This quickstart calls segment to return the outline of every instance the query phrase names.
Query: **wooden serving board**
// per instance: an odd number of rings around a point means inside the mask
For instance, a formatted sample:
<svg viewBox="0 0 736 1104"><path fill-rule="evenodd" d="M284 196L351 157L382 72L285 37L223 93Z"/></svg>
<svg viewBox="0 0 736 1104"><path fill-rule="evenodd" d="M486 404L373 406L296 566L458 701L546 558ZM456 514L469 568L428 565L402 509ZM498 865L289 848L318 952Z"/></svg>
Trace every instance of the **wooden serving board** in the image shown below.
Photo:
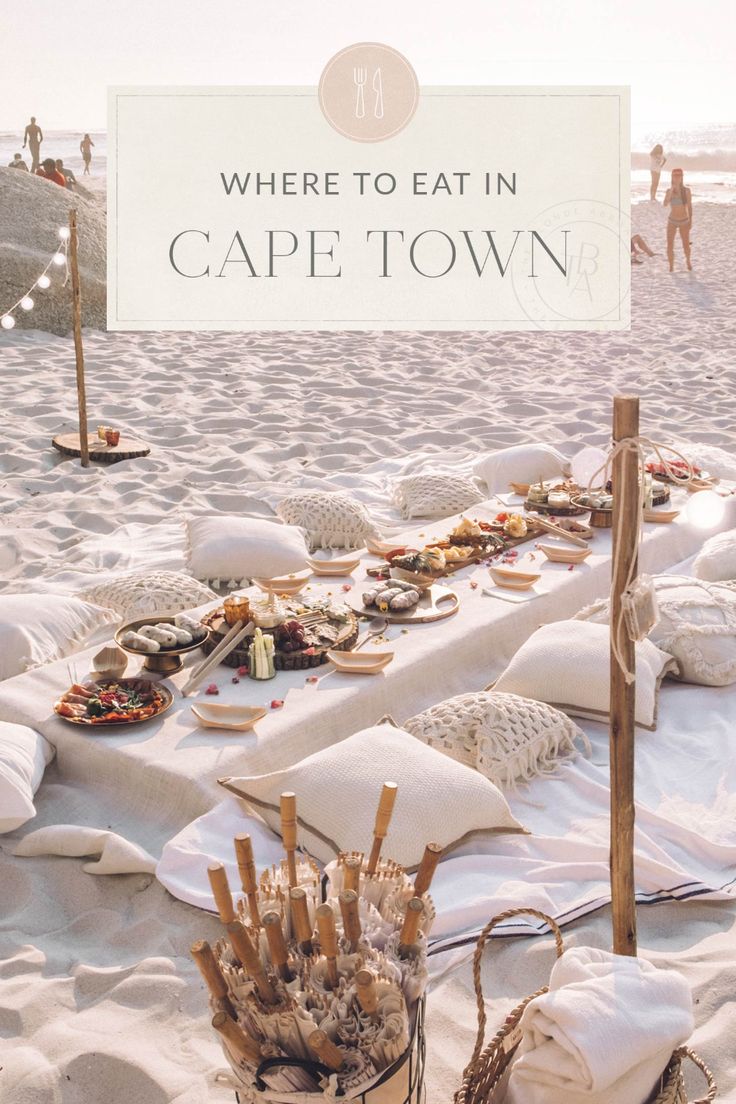
<svg viewBox="0 0 736 1104"><path fill-rule="evenodd" d="M382 611L373 606L368 608L362 604L362 599L357 596L347 603L357 615L369 618L382 617L391 623L402 624L415 624L428 623L448 618L456 613L459 607L459 599L457 593L448 588L434 584L421 594L419 602L408 611Z"/></svg>
<svg viewBox="0 0 736 1104"><path fill-rule="evenodd" d="M118 445L110 446L104 441L100 440L96 434L87 436L90 461L105 463L112 463L124 460L144 457L150 454L150 447L142 441L121 435ZM55 449L65 455L77 458L81 457L81 447L79 434L73 433L60 434L53 438L52 444Z"/></svg>

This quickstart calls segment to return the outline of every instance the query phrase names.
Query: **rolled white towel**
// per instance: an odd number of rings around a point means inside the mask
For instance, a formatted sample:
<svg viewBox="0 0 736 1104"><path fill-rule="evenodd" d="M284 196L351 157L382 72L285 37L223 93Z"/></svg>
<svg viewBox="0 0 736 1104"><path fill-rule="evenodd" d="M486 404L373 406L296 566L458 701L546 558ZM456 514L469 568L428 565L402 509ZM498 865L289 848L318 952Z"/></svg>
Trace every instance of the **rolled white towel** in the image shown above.
<svg viewBox="0 0 736 1104"><path fill-rule="evenodd" d="M674 1051L694 1030L690 990L679 973L657 968L642 959L615 955L598 949L582 947L567 950L553 967L549 992L529 1003L521 1019L522 1040L513 1063L505 1100L507 1104L641 1104L645 1101Z"/></svg>

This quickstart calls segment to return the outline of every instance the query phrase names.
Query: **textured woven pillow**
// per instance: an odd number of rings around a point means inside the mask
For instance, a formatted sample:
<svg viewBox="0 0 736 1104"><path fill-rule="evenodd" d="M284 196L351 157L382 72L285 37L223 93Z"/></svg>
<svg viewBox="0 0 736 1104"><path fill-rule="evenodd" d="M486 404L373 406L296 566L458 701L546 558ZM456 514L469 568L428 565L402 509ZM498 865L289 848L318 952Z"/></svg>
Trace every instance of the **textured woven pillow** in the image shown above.
<svg viewBox="0 0 736 1104"><path fill-rule="evenodd" d="M349 495L339 492L326 492L314 490L304 490L288 495L276 506L276 513L287 524L298 526L305 530L310 550L335 548L354 549L363 547L367 537L380 535L363 504Z"/></svg>
<svg viewBox="0 0 736 1104"><path fill-rule="evenodd" d="M545 702L567 713L596 720L608 720L610 707L609 628L605 625L577 620L565 620L542 626L521 647L494 686L495 691L515 694ZM651 731L656 728L657 701L660 682L666 674L677 670L676 662L648 640L636 643L636 724Z"/></svg>
<svg viewBox="0 0 736 1104"><path fill-rule="evenodd" d="M428 473L404 478L395 483L394 500L399 507L404 518L443 518L462 512L485 499L474 479L463 476L437 473L432 474Z"/></svg>
<svg viewBox="0 0 736 1104"><path fill-rule="evenodd" d="M326 864L342 850L370 850L377 806L384 781L397 781L398 791L389 832L382 853L410 868L419 864L427 842L437 842L447 850L475 832L519 832L524 830L514 818L501 792L484 777L419 742L406 731L385 724L370 727L305 759L290 768L263 776L219 779L222 785L244 799L275 831L280 832L279 796L284 791L296 792L300 846Z"/></svg>
<svg viewBox="0 0 736 1104"><path fill-rule="evenodd" d="M187 567L197 579L209 582L214 586L227 585L230 589L245 585L253 578L275 578L303 570L306 566L308 551L302 532L295 527L267 520L223 515L188 519Z"/></svg>
<svg viewBox="0 0 736 1104"><path fill-rule="evenodd" d="M736 528L713 536L705 542L693 565L693 573L695 577L708 581L736 580Z"/></svg>
<svg viewBox="0 0 736 1104"><path fill-rule="evenodd" d="M38 593L0 594L0 679L8 678L44 664L58 660L77 651L96 630L117 621L116 613L68 595Z"/></svg>
<svg viewBox="0 0 736 1104"><path fill-rule="evenodd" d="M514 694L485 691L459 695L445 700L405 722L405 729L419 739L454 759L478 770L501 789L541 774L553 773L561 763L578 756L577 739L589 753L590 746L586 735L567 715L545 703L519 697Z"/></svg>
<svg viewBox="0 0 736 1104"><path fill-rule="evenodd" d="M551 446L538 443L513 446L487 454L474 463L474 472L477 477L484 481L490 494L507 493L510 489L510 482L526 483L566 476L570 471L570 461Z"/></svg>
<svg viewBox="0 0 736 1104"><path fill-rule="evenodd" d="M54 754L52 746L36 731L23 725L0 721L0 834L13 831L35 815L33 797L41 782L46 765L50 762Z"/></svg>
<svg viewBox="0 0 736 1104"><path fill-rule="evenodd" d="M191 576L176 572L162 571L127 573L88 590L81 596L86 600L115 610L124 618L144 617L158 612L180 611L197 607L217 598L215 592Z"/></svg>
<svg viewBox="0 0 736 1104"><path fill-rule="evenodd" d="M654 578L660 619L648 635L648 639L676 660L680 672L673 676L687 683L715 686L727 685L736 682L736 592L727 586L682 576L661 575ZM608 624L610 602L603 600L579 612L576 619Z"/></svg>

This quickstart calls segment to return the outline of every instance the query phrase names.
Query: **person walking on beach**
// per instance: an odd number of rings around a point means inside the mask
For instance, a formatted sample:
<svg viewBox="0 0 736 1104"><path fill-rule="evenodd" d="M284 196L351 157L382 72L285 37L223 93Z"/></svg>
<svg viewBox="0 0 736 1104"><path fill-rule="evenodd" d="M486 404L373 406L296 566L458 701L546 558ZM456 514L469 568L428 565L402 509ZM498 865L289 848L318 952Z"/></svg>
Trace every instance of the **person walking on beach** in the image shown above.
<svg viewBox="0 0 736 1104"><path fill-rule="evenodd" d="M684 174L682 169L672 169L670 186L667 191L664 200L664 207L670 206L670 212L667 225L667 252L670 273L674 271L674 245L676 236L679 230L688 271L692 271L691 256L690 233L692 222L692 190L684 185Z"/></svg>
<svg viewBox="0 0 736 1104"><path fill-rule="evenodd" d="M28 125L26 126L24 135L23 148L28 147L30 151L32 159L31 172L37 172L40 164L40 147L43 140L43 134L41 129L36 122L36 117L32 116Z"/></svg>
<svg viewBox="0 0 736 1104"><path fill-rule="evenodd" d="M82 154L84 165L83 175L90 175L91 150L95 143L91 139L89 134L85 133L83 138L80 143L80 151Z"/></svg>
<svg viewBox="0 0 736 1104"><path fill-rule="evenodd" d="M15 153L13 160L9 163L8 167L25 171L29 171L27 164L20 153Z"/></svg>
<svg viewBox="0 0 736 1104"><path fill-rule="evenodd" d="M65 188L67 187L66 177L57 169L56 164L53 158L48 158L43 161L41 166L36 171L36 175L53 182Z"/></svg>
<svg viewBox="0 0 736 1104"><path fill-rule="evenodd" d="M655 201L660 179L662 169L667 160L664 153L662 144L656 144L650 152L650 172L651 176L650 197L650 201Z"/></svg>

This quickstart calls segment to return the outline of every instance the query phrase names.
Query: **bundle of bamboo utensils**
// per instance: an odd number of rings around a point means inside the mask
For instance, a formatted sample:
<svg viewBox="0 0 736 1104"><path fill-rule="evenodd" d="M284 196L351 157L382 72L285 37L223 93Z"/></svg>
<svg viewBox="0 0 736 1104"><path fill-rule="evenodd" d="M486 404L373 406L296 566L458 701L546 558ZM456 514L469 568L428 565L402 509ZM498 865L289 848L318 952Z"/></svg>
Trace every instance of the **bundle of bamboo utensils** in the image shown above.
<svg viewBox="0 0 736 1104"><path fill-rule="evenodd" d="M381 792L370 853L342 853L326 869L326 899L322 901L322 877L316 864L297 851L296 795L287 792L281 795L281 822L285 859L257 877L250 837L241 834L233 841L242 893L233 894L223 864L208 867L214 903L226 931L214 945L199 940L190 950L208 989L213 1028L218 1032L241 1101L255 1101L267 1090L269 1100L289 1100L293 1093L321 1096L326 1088L350 1099L379 1079L408 1049L427 978L426 938L435 910L428 892L441 850L437 844L428 844L413 883L403 867L381 855L397 791L395 783L385 783Z"/></svg>

